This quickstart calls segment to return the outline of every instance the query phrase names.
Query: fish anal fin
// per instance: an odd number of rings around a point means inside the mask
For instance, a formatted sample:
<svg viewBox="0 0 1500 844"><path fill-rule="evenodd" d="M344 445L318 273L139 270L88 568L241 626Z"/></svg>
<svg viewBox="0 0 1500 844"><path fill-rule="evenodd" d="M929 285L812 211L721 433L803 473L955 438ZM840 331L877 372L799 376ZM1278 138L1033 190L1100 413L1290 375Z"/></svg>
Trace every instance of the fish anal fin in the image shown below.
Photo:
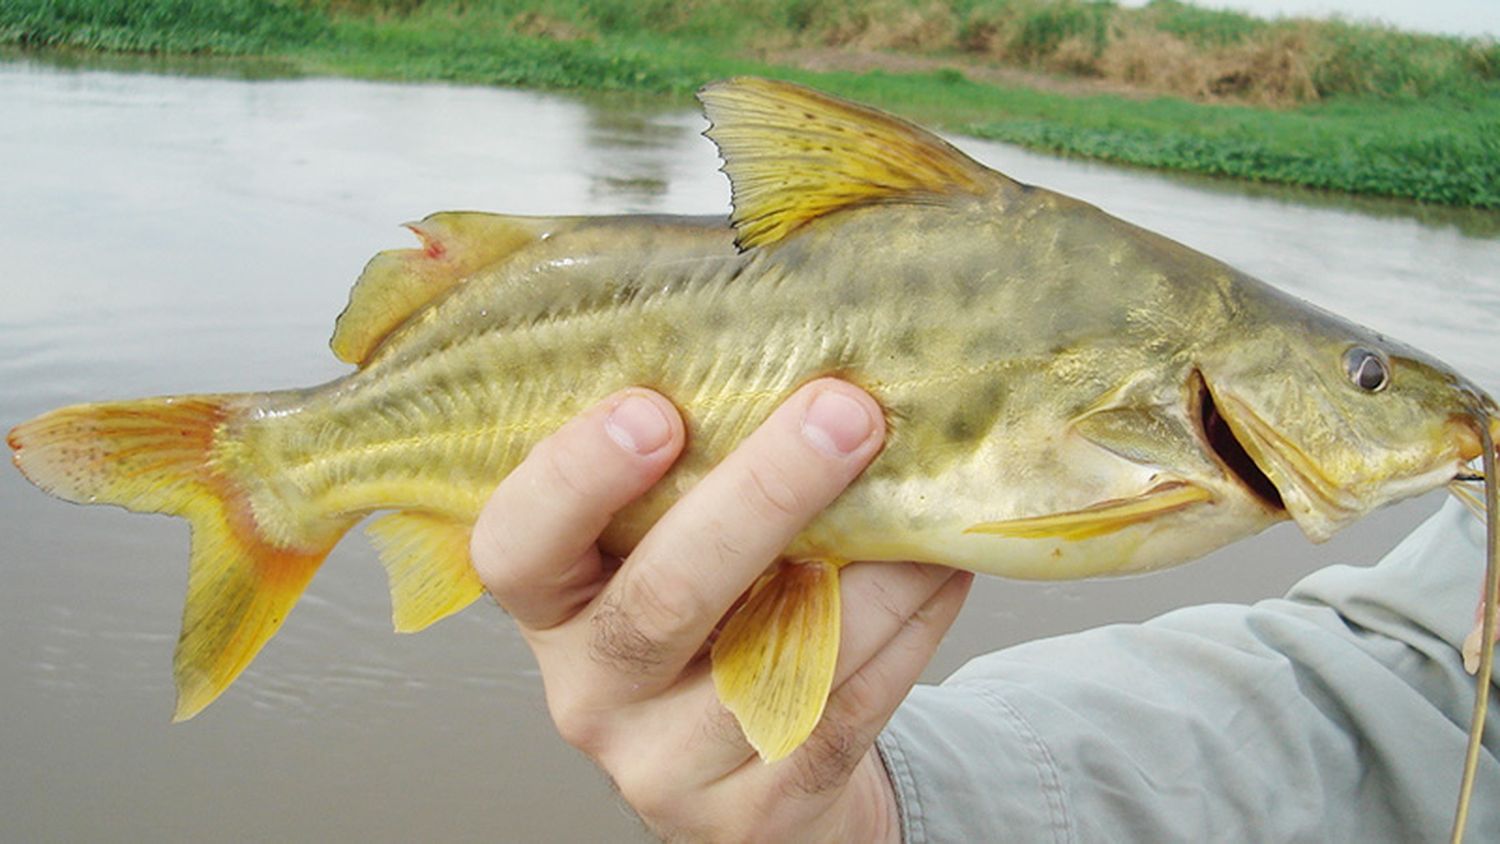
<svg viewBox="0 0 1500 844"><path fill-rule="evenodd" d="M1106 535L1197 504L1213 500L1213 494L1202 486L1180 481L1171 481L1154 487L1141 495L1102 502L1074 511L994 522L979 523L966 529L964 533L978 533L1025 539L1050 538L1073 541Z"/></svg>
<svg viewBox="0 0 1500 844"><path fill-rule="evenodd" d="M472 567L468 553L471 525L438 515L415 511L403 511L384 516L369 524L366 529L377 548L388 575L392 601L393 624L398 632L414 632L465 608L483 593L483 587Z"/></svg>
<svg viewBox="0 0 1500 844"><path fill-rule="evenodd" d="M741 249L778 242L811 220L844 208L894 201L937 201L941 196L988 195L1012 181L983 166L929 132L899 118L792 83L745 77L709 84L697 92L711 125L706 134L718 147L732 185L732 221Z"/></svg>
<svg viewBox="0 0 1500 844"><path fill-rule="evenodd" d="M215 700L240 674L280 628L337 539L337 535L323 547L304 549L276 548L247 533L242 526L246 520L232 510L235 504L214 501L195 508L189 516L193 526L191 562L181 632L174 657L177 699L173 722L190 719Z"/></svg>
<svg viewBox="0 0 1500 844"><path fill-rule="evenodd" d="M348 363L363 364L386 337L415 314L472 275L567 225L563 218L526 217L475 212L439 212L418 222L406 224L421 240L421 247L382 251L370 260L351 290L349 303L337 319L330 345L337 358Z"/></svg>
<svg viewBox="0 0 1500 844"><path fill-rule="evenodd" d="M832 561L818 560L783 564L760 579L739 609L731 616L712 648L713 678L721 702L735 715L750 744L767 764L786 757L807 739L822 716L832 685L839 647L840 605L838 566Z"/></svg>

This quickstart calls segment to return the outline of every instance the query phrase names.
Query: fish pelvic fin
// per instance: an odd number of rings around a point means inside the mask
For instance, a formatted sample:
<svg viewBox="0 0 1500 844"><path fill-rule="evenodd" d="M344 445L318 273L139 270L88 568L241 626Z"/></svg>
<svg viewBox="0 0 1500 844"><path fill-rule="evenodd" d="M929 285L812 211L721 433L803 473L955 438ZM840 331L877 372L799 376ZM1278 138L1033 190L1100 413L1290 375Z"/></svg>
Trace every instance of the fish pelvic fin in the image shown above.
<svg viewBox="0 0 1500 844"><path fill-rule="evenodd" d="M819 560L782 564L758 581L744 603L730 618L712 648L712 673L719 699L737 719L750 744L767 764L786 757L807 739L821 718L833 684L840 634L840 600L838 567L834 562Z"/></svg>
<svg viewBox="0 0 1500 844"><path fill-rule="evenodd" d="M1192 505L1212 501L1214 495L1208 490L1195 484L1177 481L1159 485L1138 496L1104 502L1074 511L995 522L979 523L965 529L964 533L978 533L1025 539L1052 538L1074 541L1110 534L1131 526L1180 510Z"/></svg>
<svg viewBox="0 0 1500 844"><path fill-rule="evenodd" d="M80 405L59 409L12 429L7 439L16 465L29 480L53 495L77 503L109 503L140 512L153 512L185 517L192 526L191 560L182 628L173 662L178 698L173 721L190 719L224 691L277 631L316 570L348 525L333 525L302 547L284 547L270 543L258 533L252 512L238 484L214 468L214 444L236 412L236 397L209 395Z"/></svg>
<svg viewBox="0 0 1500 844"><path fill-rule="evenodd" d="M469 545L472 526L443 516L415 511L402 511L381 517L365 527L387 571L392 600L393 621L396 632L416 632L468 606L483 593L484 589L470 562Z"/></svg>
<svg viewBox="0 0 1500 844"><path fill-rule="evenodd" d="M732 186L732 224L736 230L736 244L743 249L775 243L816 218L842 209L882 202L932 202L956 195L988 196L1018 184L980 164L926 130L891 115L792 83L742 76L706 85L697 93L711 125L705 133L718 147Z"/></svg>
<svg viewBox="0 0 1500 844"><path fill-rule="evenodd" d="M336 321L330 345L337 359L363 366L383 340L414 315L477 272L569 225L565 218L528 217L475 212L440 212L406 225L422 242L418 248L382 251L369 261L351 291L349 303Z"/></svg>

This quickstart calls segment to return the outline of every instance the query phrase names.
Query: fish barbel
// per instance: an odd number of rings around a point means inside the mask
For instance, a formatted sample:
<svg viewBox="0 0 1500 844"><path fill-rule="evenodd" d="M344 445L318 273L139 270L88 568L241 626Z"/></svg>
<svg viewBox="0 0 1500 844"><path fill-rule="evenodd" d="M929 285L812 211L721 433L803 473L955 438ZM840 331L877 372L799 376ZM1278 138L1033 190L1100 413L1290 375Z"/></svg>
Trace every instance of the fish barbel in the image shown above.
<svg viewBox="0 0 1500 844"><path fill-rule="evenodd" d="M470 604L483 590L468 561L469 531L489 493L541 438L597 400L628 384L658 389L681 408L689 445L666 479L612 521L600 544L624 555L659 517L801 383L832 374L860 384L883 405L889 431L884 451L837 501L798 536L726 625L712 652L716 688L762 757L775 761L799 746L822 716L838 648L838 568L850 560L935 562L1015 578L1070 578L1132 572L1181 563L1290 517L1315 542L1386 503L1475 476L1473 459L1493 460L1495 400L1438 361L1287 295L1202 254L1077 201L989 170L926 131L886 114L787 83L737 78L699 92L733 187L731 220L678 217L524 217L450 211L410 225L421 247L380 253L367 265L334 329L333 351L357 370L314 389L126 401L65 407L18 426L8 437L18 468L39 487L68 500L186 516L193 529L188 595L176 658L177 720L194 716L232 682L278 628L333 545L367 514L388 510L367 527L388 570L396 629L417 630Z"/></svg>

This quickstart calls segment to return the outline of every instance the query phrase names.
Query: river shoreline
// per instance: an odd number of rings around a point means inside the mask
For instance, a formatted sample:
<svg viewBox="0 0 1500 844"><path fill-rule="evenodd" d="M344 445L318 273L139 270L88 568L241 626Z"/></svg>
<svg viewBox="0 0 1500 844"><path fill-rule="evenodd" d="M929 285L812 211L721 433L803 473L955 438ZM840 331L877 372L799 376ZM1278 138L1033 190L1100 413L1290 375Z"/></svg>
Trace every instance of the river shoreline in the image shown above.
<svg viewBox="0 0 1500 844"><path fill-rule="evenodd" d="M107 7L101 0L19 0L0 9L0 46L37 56L62 48L70 55L138 55L190 62L192 73L331 76L400 81L431 81L601 93L685 104L702 82L740 73L787 78L869 103L947 130L1056 153L1144 167L1354 195L1398 198L1428 205L1500 210L1500 90L1489 65L1493 44L1347 27L1355 39L1409 38L1415 49L1462 47L1473 52L1473 80L1455 71L1441 78L1408 80L1386 92L1332 95L1290 105L1267 106L1241 97L1193 98L1052 71L1002 66L989 55L908 45L869 49L856 40L846 46L779 50L761 46L789 36L766 32L766 21L746 21L759 34L731 36L711 27L640 20L598 24L600 2L581 12L566 1L539 5L557 14L517 13L508 7L537 3L357 2L297 4L260 0L231 0L185 5L186 0L153 0ZM1244 29L1267 24L1240 15L1227 21ZM1205 14L1180 3L1161 8Z"/></svg>

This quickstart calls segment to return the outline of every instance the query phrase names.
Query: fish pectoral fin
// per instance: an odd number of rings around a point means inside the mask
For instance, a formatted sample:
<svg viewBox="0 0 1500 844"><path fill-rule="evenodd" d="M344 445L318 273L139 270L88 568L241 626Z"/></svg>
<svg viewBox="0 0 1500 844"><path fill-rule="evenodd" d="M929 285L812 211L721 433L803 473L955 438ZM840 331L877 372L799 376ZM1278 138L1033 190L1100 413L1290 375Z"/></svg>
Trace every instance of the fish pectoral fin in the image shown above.
<svg viewBox="0 0 1500 844"><path fill-rule="evenodd" d="M419 248L382 251L369 261L352 289L348 304L337 320L330 344L338 360L362 366L385 338L423 308L477 272L571 224L566 218L527 217L476 212L439 212L418 222L405 224L422 240Z"/></svg>
<svg viewBox="0 0 1500 844"><path fill-rule="evenodd" d="M721 702L735 715L750 744L767 764L783 758L800 746L818 724L830 693L839 646L840 624L840 600L838 567L833 561L818 560L782 564L759 580L744 603L729 620L712 648L713 678Z"/></svg>
<svg viewBox="0 0 1500 844"><path fill-rule="evenodd" d="M393 624L397 632L416 632L468 606L483 593L484 589L470 562L469 543L472 525L439 515L418 511L401 511L384 516L370 523L366 529L387 571L392 601Z"/></svg>
<svg viewBox="0 0 1500 844"><path fill-rule="evenodd" d="M1159 485L1140 495L1129 498L1107 501L1074 511L995 522L980 523L966 528L965 533L981 533L1016 538L1054 538L1073 541L1105 535L1196 504L1213 500L1213 493L1202 487L1188 482L1174 481Z"/></svg>
<svg viewBox="0 0 1500 844"><path fill-rule="evenodd" d="M1099 409L1073 421L1071 425L1073 431L1090 442L1136 464L1166 467L1179 472L1199 469L1212 470L1215 465L1199 444L1199 438L1185 418L1171 413L1168 408L1148 405L1134 405Z"/></svg>
<svg viewBox="0 0 1500 844"><path fill-rule="evenodd" d="M732 187L732 224L736 230L736 244L745 249L777 242L813 219L844 208L904 200L932 202L951 195L991 195L1015 182L981 165L926 130L882 112L790 83L756 78L735 78L707 85L697 93L711 125L705 134L718 146Z"/></svg>

